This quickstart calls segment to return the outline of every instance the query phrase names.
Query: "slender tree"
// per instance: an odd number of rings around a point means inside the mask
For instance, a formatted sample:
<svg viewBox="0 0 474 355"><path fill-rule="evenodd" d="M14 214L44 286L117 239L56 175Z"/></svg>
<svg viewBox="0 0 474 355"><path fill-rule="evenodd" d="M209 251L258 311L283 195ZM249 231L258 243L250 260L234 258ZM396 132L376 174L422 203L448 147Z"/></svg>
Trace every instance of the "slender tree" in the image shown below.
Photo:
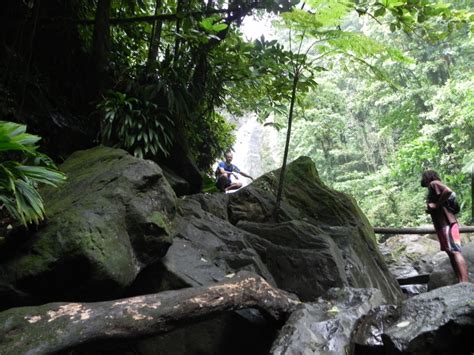
<svg viewBox="0 0 474 355"><path fill-rule="evenodd" d="M96 89L96 98L104 91L106 73L107 57L108 50L110 46L110 22L109 24L110 14L111 0L99 0L97 3L94 26L92 48L92 55L95 66L97 82Z"/></svg>
<svg viewBox="0 0 474 355"><path fill-rule="evenodd" d="M161 19L157 19L157 20L153 22L152 32L150 36L150 39L148 55L147 66L149 67L156 61L158 54L160 42L163 23ZM155 17L161 8L162 4L162 0L156 0L155 7Z"/></svg>

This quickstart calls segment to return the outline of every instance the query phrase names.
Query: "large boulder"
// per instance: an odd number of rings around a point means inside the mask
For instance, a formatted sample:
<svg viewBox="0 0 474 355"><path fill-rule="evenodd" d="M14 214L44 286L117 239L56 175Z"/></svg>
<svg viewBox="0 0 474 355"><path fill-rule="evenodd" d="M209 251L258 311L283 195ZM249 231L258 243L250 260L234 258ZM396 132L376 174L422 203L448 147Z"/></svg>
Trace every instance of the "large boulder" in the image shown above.
<svg viewBox="0 0 474 355"><path fill-rule="evenodd" d="M427 291L427 286L426 281L434 270L438 269L439 265L448 258L446 253L439 250L439 243L435 235L397 235L389 238L383 243L379 245L380 250L385 258L390 271L398 280L410 280L409 284L401 286L403 291L409 295L419 294Z"/></svg>
<svg viewBox="0 0 474 355"><path fill-rule="evenodd" d="M198 286L214 283L232 275L238 271L245 270L254 272L262 276L269 282L274 285L275 281L248 239L250 234L236 227L225 220L203 210L199 202L192 198L184 198L179 202L178 215L175 221L175 231L174 242L160 263L172 277L181 280L186 286Z"/></svg>
<svg viewBox="0 0 474 355"><path fill-rule="evenodd" d="M390 327L384 331L382 338L387 353L430 354L472 354L474 350L474 304L473 300L474 290L474 284L468 283L462 283L452 286L442 287L427 293L421 294L413 297L404 302L399 309L398 316Z"/></svg>
<svg viewBox="0 0 474 355"><path fill-rule="evenodd" d="M398 278L411 277L420 274L427 273L431 273L441 261L447 258L446 253L440 251L438 242L436 236L424 235L399 235L388 238L385 242L380 245L380 249L386 260L390 271Z"/></svg>
<svg viewBox="0 0 474 355"><path fill-rule="evenodd" d="M236 226L255 235L247 237L255 249L264 261L266 266L276 281L278 287L296 294L304 301L313 301L318 294L323 294L332 287L341 287L348 284L347 276L344 269L345 265L341 251L336 243L328 233L313 225L303 221L291 221L279 223L258 223L241 221Z"/></svg>
<svg viewBox="0 0 474 355"><path fill-rule="evenodd" d="M355 328L359 319L369 311L379 306L385 301L380 291L376 289L333 288L329 290L324 296L319 298L316 303L303 303L293 312L280 332L271 349L271 354L279 355L288 354L349 354L351 346L351 335Z"/></svg>
<svg viewBox="0 0 474 355"><path fill-rule="evenodd" d="M444 354L472 354L474 350L474 341L472 337L474 333L474 305L472 298L474 291L474 284L468 283L463 283L444 287L409 298L399 305L382 306L374 309L361 319L353 336L354 350L354 355L375 354Z"/></svg>
<svg viewBox="0 0 474 355"><path fill-rule="evenodd" d="M443 261L439 263L433 273L431 273L430 278L428 285L428 289L431 290L448 285L450 285L459 282L450 263L449 258L446 257ZM469 279L471 282L474 281L474 242L470 242L462 247L462 253L467 265Z"/></svg>
<svg viewBox="0 0 474 355"><path fill-rule="evenodd" d="M352 198L329 188L320 180L314 163L308 157L301 157L288 165L283 192L283 199L278 216L278 223L287 223L282 225L275 224L274 211L279 170L263 175L250 185L229 196L229 202L227 211L229 220L238 227L246 230L260 238L249 238L264 261L269 260L268 267L277 281L277 285L284 289L290 283L289 291L296 292L303 300L315 299L322 295L324 291L331 287L378 288L388 301L396 301L402 294L396 281L389 271L378 249L373 231L367 219ZM323 266L323 262L317 259L322 258L332 266Z"/></svg>
<svg viewBox="0 0 474 355"><path fill-rule="evenodd" d="M416 294L444 286L455 284L458 280L453 270L447 254L439 249L439 244L436 235L397 235L389 238L379 246L391 273L399 280L410 279L415 283L402 286L403 291L410 295ZM462 253L467 263L470 279L474 280L474 242L470 242L471 236L468 234L462 234L463 244ZM416 284L417 279L428 283L426 284Z"/></svg>
<svg viewBox="0 0 474 355"><path fill-rule="evenodd" d="M37 302L60 300L96 300L119 296L122 290L131 284L141 270L164 256L172 242L171 222L175 215L176 197L158 165L152 162L135 158L124 151L105 147L97 147L93 149L77 152L70 156L60 168L67 174L68 181L58 188L43 191L48 219L35 235L13 250L0 263L2 283L11 285L13 289L33 296Z"/></svg>

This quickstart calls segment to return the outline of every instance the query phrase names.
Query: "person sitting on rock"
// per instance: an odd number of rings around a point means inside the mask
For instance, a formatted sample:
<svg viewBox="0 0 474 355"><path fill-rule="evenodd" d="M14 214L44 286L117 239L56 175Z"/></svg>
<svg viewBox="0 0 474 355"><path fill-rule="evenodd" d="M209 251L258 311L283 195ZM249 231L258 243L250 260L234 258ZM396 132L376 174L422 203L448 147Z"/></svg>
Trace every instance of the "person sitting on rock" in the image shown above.
<svg viewBox="0 0 474 355"><path fill-rule="evenodd" d="M235 174L239 174L252 180L254 179L249 175L241 171L238 167L231 163L233 158L233 153L229 151L225 153L225 161L221 161L218 165L216 172L216 179L217 177L216 185L218 189L222 192L226 192L232 190L236 190L242 186L242 182L238 180L238 176Z"/></svg>
<svg viewBox="0 0 474 355"><path fill-rule="evenodd" d="M465 259L461 253L461 240L459 232L458 221L452 212L448 210L445 203L452 193L451 189L442 183L440 178L436 171L432 170L427 170L422 173L421 184L422 187L428 188L427 203L427 208L426 212L430 214L439 240L441 250L446 252L449 257L452 266L459 282L468 282L468 273Z"/></svg>

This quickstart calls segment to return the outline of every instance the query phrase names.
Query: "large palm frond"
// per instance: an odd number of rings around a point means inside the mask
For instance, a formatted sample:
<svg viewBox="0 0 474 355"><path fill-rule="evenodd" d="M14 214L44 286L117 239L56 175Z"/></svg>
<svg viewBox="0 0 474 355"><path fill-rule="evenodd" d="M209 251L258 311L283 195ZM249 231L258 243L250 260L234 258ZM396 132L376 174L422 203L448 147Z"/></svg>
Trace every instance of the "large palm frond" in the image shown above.
<svg viewBox="0 0 474 355"><path fill-rule="evenodd" d="M44 218L45 212L43 201L41 196L37 190L38 184L45 184L56 186L65 180L65 175L56 169L49 158L38 152L36 144L41 138L35 135L26 133L26 126L11 122L0 121L0 152L2 160L0 163L0 203L9 213L13 218L25 225L32 222L38 223ZM15 160L8 160L4 158L14 151ZM17 161L20 157L21 161Z"/></svg>

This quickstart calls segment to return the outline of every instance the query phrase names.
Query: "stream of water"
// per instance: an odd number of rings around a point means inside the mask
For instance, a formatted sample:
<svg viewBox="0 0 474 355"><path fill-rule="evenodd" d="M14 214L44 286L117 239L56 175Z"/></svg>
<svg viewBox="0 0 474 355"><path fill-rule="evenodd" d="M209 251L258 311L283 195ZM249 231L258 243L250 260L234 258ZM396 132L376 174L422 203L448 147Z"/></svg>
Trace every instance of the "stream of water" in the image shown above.
<svg viewBox="0 0 474 355"><path fill-rule="evenodd" d="M276 168L280 162L276 147L278 143L278 132L272 127L268 126L264 127L263 124L258 122L256 116L252 114L244 117L240 118L237 124L236 138L236 142L233 147L234 151L234 156L233 163L242 171L250 175L255 179L261 175ZM250 179L242 177L242 181L244 185L250 183Z"/></svg>

